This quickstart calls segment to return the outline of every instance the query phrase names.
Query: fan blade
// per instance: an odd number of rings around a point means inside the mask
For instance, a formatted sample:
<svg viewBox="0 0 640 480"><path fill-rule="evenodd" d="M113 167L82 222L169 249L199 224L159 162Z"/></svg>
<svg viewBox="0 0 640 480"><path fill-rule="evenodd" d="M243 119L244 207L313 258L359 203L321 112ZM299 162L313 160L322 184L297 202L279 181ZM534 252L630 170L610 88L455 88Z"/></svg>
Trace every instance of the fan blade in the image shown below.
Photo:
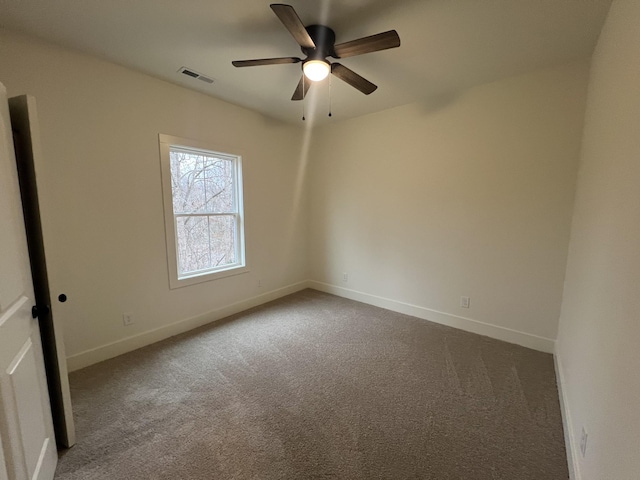
<svg viewBox="0 0 640 480"><path fill-rule="evenodd" d="M386 32L335 45L334 49L336 54L335 58L344 58L357 55L379 51L392 48L396 48L400 46L400 38L395 30L391 30Z"/></svg>
<svg viewBox="0 0 640 480"><path fill-rule="evenodd" d="M296 12L292 6L284 4L271 4L270 7L278 17L300 46L306 48L316 48L316 46Z"/></svg>
<svg viewBox="0 0 640 480"><path fill-rule="evenodd" d="M241 67L258 66L265 65L288 64L299 63L302 59L295 57L283 57L279 58L272 58L262 59L246 60L232 61L232 64L236 67Z"/></svg>
<svg viewBox="0 0 640 480"><path fill-rule="evenodd" d="M338 63L333 63L331 66L331 73L360 91L366 95L370 94L376 90L377 86L351 70L348 68Z"/></svg>
<svg viewBox="0 0 640 480"><path fill-rule="evenodd" d="M297 86L291 99L292 101L296 101L303 100L307 93L310 87L312 82L304 77L304 74L303 74Z"/></svg>

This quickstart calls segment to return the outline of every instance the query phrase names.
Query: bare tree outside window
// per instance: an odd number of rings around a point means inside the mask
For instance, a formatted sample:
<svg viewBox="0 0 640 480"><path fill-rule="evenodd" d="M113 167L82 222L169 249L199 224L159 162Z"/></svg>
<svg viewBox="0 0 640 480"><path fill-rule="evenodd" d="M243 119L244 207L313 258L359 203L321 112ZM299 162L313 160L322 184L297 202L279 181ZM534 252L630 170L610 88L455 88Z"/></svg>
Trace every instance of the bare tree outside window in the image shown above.
<svg viewBox="0 0 640 480"><path fill-rule="evenodd" d="M174 222L175 226L178 272L178 278L237 265L239 260L239 234L238 230L239 216L237 194L237 157L171 146L169 151Z"/></svg>

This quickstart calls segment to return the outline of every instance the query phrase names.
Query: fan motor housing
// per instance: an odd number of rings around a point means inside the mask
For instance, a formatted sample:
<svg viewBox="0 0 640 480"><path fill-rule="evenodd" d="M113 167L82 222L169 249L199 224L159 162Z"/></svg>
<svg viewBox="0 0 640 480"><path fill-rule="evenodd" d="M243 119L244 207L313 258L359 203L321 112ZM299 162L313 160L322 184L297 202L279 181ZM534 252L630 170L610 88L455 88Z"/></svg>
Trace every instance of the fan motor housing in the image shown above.
<svg viewBox="0 0 640 480"><path fill-rule="evenodd" d="M307 60L322 60L329 56L337 58L334 50L335 40L336 39L335 32L330 28L323 25L310 25L305 28L316 46L316 48L311 48L301 47L302 52L307 56Z"/></svg>

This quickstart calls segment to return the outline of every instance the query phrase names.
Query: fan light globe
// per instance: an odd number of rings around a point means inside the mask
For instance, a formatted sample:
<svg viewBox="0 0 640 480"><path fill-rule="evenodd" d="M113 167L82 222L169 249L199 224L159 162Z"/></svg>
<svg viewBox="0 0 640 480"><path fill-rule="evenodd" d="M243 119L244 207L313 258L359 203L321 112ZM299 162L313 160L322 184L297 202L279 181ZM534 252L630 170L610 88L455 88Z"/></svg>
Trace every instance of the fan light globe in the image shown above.
<svg viewBox="0 0 640 480"><path fill-rule="evenodd" d="M321 81L327 77L330 71L330 66L328 62L321 60L310 60L305 62L303 66L303 71L305 75L309 80L314 81Z"/></svg>

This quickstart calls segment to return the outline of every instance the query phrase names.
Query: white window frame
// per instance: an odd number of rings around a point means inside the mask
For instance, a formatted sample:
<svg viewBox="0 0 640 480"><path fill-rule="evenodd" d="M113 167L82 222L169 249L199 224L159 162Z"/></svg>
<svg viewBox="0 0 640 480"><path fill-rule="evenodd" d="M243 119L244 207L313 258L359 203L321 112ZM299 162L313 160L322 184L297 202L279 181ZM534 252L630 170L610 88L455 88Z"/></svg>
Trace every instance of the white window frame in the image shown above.
<svg viewBox="0 0 640 480"><path fill-rule="evenodd" d="M163 134L159 134L162 186L169 281L169 285L172 289L214 280L234 275L245 273L249 271L246 261L244 227L243 186L242 177L242 155L235 153L224 153L224 149L216 148L205 142L177 137ZM233 158L235 165L235 182L237 207L236 220L238 234L237 243L237 262L232 265L227 265L213 269L190 273L189 275L179 276L178 263L176 221L173 206L173 199L170 162L170 151L171 147L188 150L192 150L212 154L218 154L224 158Z"/></svg>

